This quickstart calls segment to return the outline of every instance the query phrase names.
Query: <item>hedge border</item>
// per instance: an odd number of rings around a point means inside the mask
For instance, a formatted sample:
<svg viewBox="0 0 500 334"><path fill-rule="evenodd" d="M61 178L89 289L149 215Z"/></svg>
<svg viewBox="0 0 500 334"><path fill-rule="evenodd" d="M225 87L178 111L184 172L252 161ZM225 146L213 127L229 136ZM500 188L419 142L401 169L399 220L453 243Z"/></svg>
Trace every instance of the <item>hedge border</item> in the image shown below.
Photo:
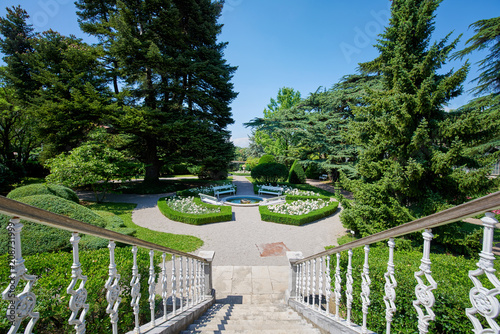
<svg viewBox="0 0 500 334"><path fill-rule="evenodd" d="M203 206L209 208L220 208L221 212L219 213L213 213L200 215L194 214L188 214L179 212L172 209L167 205L165 201L166 197L162 197L157 201L158 207L163 215L172 220L193 225L201 225L218 222L232 221L233 219L232 207L228 206L222 206L207 204L202 202L199 198L195 197L194 199L195 203Z"/></svg>
<svg viewBox="0 0 500 334"><path fill-rule="evenodd" d="M313 211L306 215L294 216L296 215L288 215L276 213L271 212L267 206L259 206L259 212L263 221L278 223L282 224L300 226L320 219L331 215L337 210L339 203L335 201L331 204L321 209ZM287 203L294 201L289 201L287 196Z"/></svg>

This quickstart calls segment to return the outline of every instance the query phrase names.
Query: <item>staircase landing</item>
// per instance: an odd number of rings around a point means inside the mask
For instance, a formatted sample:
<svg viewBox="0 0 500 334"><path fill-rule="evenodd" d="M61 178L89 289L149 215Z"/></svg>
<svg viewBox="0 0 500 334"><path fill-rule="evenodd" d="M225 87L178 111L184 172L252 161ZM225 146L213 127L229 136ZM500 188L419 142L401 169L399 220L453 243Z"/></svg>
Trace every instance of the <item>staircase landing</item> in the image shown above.
<svg viewBox="0 0 500 334"><path fill-rule="evenodd" d="M213 266L213 282L216 293L216 303L225 304L284 304L284 300L285 292L288 286L289 267L285 266Z"/></svg>

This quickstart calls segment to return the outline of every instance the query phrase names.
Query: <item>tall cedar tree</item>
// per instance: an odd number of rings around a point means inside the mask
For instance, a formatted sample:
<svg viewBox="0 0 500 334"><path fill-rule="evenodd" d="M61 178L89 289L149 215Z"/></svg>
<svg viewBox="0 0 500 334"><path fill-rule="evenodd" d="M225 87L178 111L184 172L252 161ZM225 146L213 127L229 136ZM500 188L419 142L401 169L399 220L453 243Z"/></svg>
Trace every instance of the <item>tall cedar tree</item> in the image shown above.
<svg viewBox="0 0 500 334"><path fill-rule="evenodd" d="M89 8L93 1L79 0L81 24L88 30L91 23L96 23L95 35L112 33L112 38L108 38L110 57L117 60L121 77L126 84L120 97L122 105L114 120L118 129L135 137L133 150L146 165L145 182L158 180L161 166L176 159L191 160L214 169L219 169L222 161L226 166L233 156L224 156L215 164L207 154L219 150L234 152L226 127L233 122L229 104L237 96L230 81L236 68L229 66L223 58L223 53L226 43L216 42L222 26L216 22L221 12L222 2L206 0L189 0L141 1L131 0L102 2L108 7L111 14L108 25L101 9L92 12ZM103 31L99 33L98 24L103 25Z"/></svg>
<svg viewBox="0 0 500 334"><path fill-rule="evenodd" d="M480 161L467 154L467 149L487 139L484 133L476 133L469 122L469 131L464 135L454 124L457 119L466 122L467 116L447 113L444 108L449 100L459 95L468 71L468 64L464 65L455 72L451 71L443 74L438 72L459 40L448 43L449 36L435 43L429 43L434 29L434 13L441 0L395 0L392 5L390 23L376 45L381 55L372 62L360 64L361 71L366 74L376 73L382 75L383 91L371 91L366 98L367 106L354 109L356 121L351 123L349 131L351 141L360 147L358 171L362 179L350 182L349 186L354 192L356 206L346 208L342 215L344 224L366 235L410 221L415 216L430 214L448 205L463 202L467 196L473 196L486 189L488 168L482 166Z"/></svg>

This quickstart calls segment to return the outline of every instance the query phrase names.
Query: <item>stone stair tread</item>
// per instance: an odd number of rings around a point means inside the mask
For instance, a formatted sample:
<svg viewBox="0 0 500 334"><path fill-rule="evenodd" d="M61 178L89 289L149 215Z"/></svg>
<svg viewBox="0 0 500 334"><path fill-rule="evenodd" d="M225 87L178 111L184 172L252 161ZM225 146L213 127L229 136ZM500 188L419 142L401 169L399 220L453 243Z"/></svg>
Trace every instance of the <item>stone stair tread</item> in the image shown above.
<svg viewBox="0 0 500 334"><path fill-rule="evenodd" d="M181 333L185 334L194 333L254 333L272 334L321 333L293 310L284 304L216 304Z"/></svg>

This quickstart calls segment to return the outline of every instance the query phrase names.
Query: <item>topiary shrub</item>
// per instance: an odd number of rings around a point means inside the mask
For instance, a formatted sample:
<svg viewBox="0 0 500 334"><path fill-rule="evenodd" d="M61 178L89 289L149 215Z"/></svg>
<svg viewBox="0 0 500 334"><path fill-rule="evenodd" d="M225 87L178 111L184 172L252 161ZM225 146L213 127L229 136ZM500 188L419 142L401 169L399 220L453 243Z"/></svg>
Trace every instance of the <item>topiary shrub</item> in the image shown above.
<svg viewBox="0 0 500 334"><path fill-rule="evenodd" d="M61 185L53 184L48 184L40 183L38 184L32 184L20 187L13 190L6 196L7 198L14 199L18 200L19 198L36 195L51 195L59 197L64 199L69 200L75 203L79 203L79 199L75 192L71 189L67 187Z"/></svg>
<svg viewBox="0 0 500 334"><path fill-rule="evenodd" d="M269 163L276 163L276 159L273 155L267 154L265 155L264 155L260 158L258 163L259 165Z"/></svg>
<svg viewBox="0 0 500 334"><path fill-rule="evenodd" d="M70 249L71 245L69 241L71 234L70 232L47 226L22 220L24 226L21 235L22 246L24 255ZM106 227L106 220L95 212L71 201L52 195L36 195L18 198L19 201L51 212L59 214L100 227ZM10 240L6 228L11 217L0 215L0 253L7 253Z"/></svg>
<svg viewBox="0 0 500 334"><path fill-rule="evenodd" d="M258 182L273 183L279 182L285 180L288 176L288 170L285 165L277 163L267 163L263 164L260 164L251 170L251 177Z"/></svg>
<svg viewBox="0 0 500 334"><path fill-rule="evenodd" d="M295 160L292 165L290 169L288 178L288 182L294 184L302 184L306 183L306 175L303 169L298 160Z"/></svg>

